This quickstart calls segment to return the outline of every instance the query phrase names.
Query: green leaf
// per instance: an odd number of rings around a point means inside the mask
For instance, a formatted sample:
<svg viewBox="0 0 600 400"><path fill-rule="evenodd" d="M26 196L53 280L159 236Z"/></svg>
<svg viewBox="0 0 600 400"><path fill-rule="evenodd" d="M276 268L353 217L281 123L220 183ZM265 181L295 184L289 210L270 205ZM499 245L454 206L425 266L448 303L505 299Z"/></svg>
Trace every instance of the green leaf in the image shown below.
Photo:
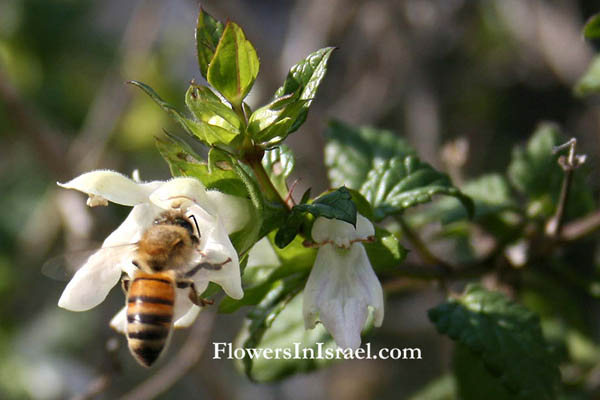
<svg viewBox="0 0 600 400"><path fill-rule="evenodd" d="M137 81L130 81L128 82L142 89L148 95L162 108L170 114L173 119L191 135L197 138L204 143L210 146L221 143L228 144L237 136L237 133L232 132L217 125L209 124L199 120L195 121L184 116L173 106L163 100L152 88L145 84Z"/></svg>
<svg viewBox="0 0 600 400"><path fill-rule="evenodd" d="M516 147L513 152L512 159L507 172L510 183L522 194L528 197L527 214L532 217L547 217L553 214L558 201L559 194L561 189L564 172L557 162L559 154L553 154L553 147L566 142L566 138L561 134L558 125L550 123L542 123L537 128L525 147ZM567 206L567 217L571 218L583 215L594 208L594 200L589 186L585 181L585 164L574 173L572 185Z"/></svg>
<svg viewBox="0 0 600 400"><path fill-rule="evenodd" d="M517 203L513 200L511 190L507 180L503 175L494 173L481 176L468 182L460 190L474 201L474 221L480 221L508 210L517 210ZM411 218L412 224L420 225L437 221L447 224L462 220L468 217L467 212L456 199L450 198L445 198L437 202L428 209Z"/></svg>
<svg viewBox="0 0 600 400"><path fill-rule="evenodd" d="M300 90L301 94L300 99L311 101L315 96L321 82L327 71L327 63L335 47L327 47L318 50L310 54L298 63L291 67L283 84L275 93L275 98L279 98L291 94Z"/></svg>
<svg viewBox="0 0 600 400"><path fill-rule="evenodd" d="M393 271L406 257L408 253L408 250L402 246L398 238L393 234L385 230L375 226L375 241L363 243L367 252L370 261L375 271L379 273L380 272Z"/></svg>
<svg viewBox="0 0 600 400"><path fill-rule="evenodd" d="M456 387L456 383L454 378L451 374L447 374L435 379L431 382L427 383L425 387L409 397L409 400L457 400Z"/></svg>
<svg viewBox="0 0 600 400"><path fill-rule="evenodd" d="M313 201L313 203L296 205L293 209L312 213L316 218L322 216L330 219L335 218L349 223L356 227L357 210L350 193L345 187L341 187L341 188L326 194Z"/></svg>
<svg viewBox="0 0 600 400"><path fill-rule="evenodd" d="M276 302L267 302L261 305L250 315L236 341L236 347L256 348L262 351L266 349L282 349L282 356L278 359L267 359L263 357L252 360L248 358L241 361L236 361L236 366L245 373L254 382L270 382L282 379L296 373L305 373L325 366L331 363L332 359L312 357L294 359L294 343L300 343L299 348L301 358L303 349L312 349L313 354L318 355L318 343L322 343L322 351L324 355L328 349L333 352L337 347L335 343L322 324L318 324L314 329L305 330L302 314L302 292L282 297ZM289 359L285 355L286 351L290 355Z"/></svg>
<svg viewBox="0 0 600 400"><path fill-rule="evenodd" d="M351 198L353 202L356 206L357 212L365 217L370 220L374 220L374 214L373 209L371 205L367 200L359 191L352 189L347 189L350 194L351 194Z"/></svg>
<svg viewBox="0 0 600 400"><path fill-rule="evenodd" d="M199 67L202 75L206 80L208 68L213 57L220 39L223 33L224 28L223 23L215 19L200 7L197 21L197 25L195 33L197 56Z"/></svg>
<svg viewBox="0 0 600 400"><path fill-rule="evenodd" d="M233 134L233 138L241 132L242 122L234 111L228 106L222 103L221 101L208 87L192 84L186 93L185 100L187 106L189 110L196 119L205 123L225 129ZM233 139L231 138L226 138L221 142L228 143Z"/></svg>
<svg viewBox="0 0 600 400"><path fill-rule="evenodd" d="M395 156L402 157L416 154L415 150L406 142L390 131L376 129L368 127L355 128L335 120L330 122L326 135L327 143L325 149L325 163L328 170L328 176L333 187L344 186L352 189L359 190L367 178L368 171L378 166L383 162Z"/></svg>
<svg viewBox="0 0 600 400"><path fill-rule="evenodd" d="M282 86L277 90L273 100L265 106L257 110L250 116L248 130L256 142L273 144L281 142L291 133L297 130L306 119L309 108L326 73L328 61L334 48L328 47L314 52L291 68Z"/></svg>
<svg viewBox="0 0 600 400"><path fill-rule="evenodd" d="M275 238L275 243L278 247L283 249L285 247L293 240L300 231L302 225L304 221L304 218L302 213L296 209L291 211L287 219L277 232Z"/></svg>
<svg viewBox="0 0 600 400"><path fill-rule="evenodd" d="M163 100L151 87L141 82L132 80L127 82L128 83L138 87L141 89L156 103L165 111L177 122L183 127L187 130L188 121L186 117L181 114L175 107L168 103Z"/></svg>
<svg viewBox="0 0 600 400"><path fill-rule="evenodd" d="M201 161L198 156L194 155L190 148L181 141L172 136L167 136L166 139L156 139L156 145L161 155L167 162L173 176L187 176L196 178L200 181L209 189L215 189L224 193L240 197L248 197L248 191L243 183L232 169L230 158L224 159L222 155L226 154L216 149L210 149L208 163Z"/></svg>
<svg viewBox="0 0 600 400"><path fill-rule="evenodd" d="M249 192L248 185L240 177L237 164L228 154L215 148L210 148L208 163L199 161L189 153L189 149L179 141L169 136L165 140L157 139L156 144L160 153L169 165L173 176L187 176L196 178L210 190L217 190L224 193L245 198L252 197ZM249 222L242 230L230 234L231 241L241 258L256 242L263 222L263 209L252 200L249 209Z"/></svg>
<svg viewBox="0 0 600 400"><path fill-rule="evenodd" d="M600 55L596 55L588 67L586 71L576 84L574 88L575 94L579 96L586 96L600 92Z"/></svg>
<svg viewBox="0 0 600 400"><path fill-rule="evenodd" d="M515 398L511 393L485 366L482 359L465 346L458 344L454 350L452 365L456 383L457 398L464 400L479 400L483 399L490 400L510 400Z"/></svg>
<svg viewBox="0 0 600 400"><path fill-rule="evenodd" d="M259 71L259 61L255 50L251 42L247 40L243 31L238 25L229 21L226 25L209 66L208 65L207 78L208 82L224 96L234 107L241 107L242 102L252 87Z"/></svg>
<svg viewBox="0 0 600 400"><path fill-rule="evenodd" d="M589 18L584 27L583 34L588 39L600 39L600 13L598 13Z"/></svg>
<svg viewBox="0 0 600 400"><path fill-rule="evenodd" d="M299 99L298 93L294 93L277 99L255 111L250 117L248 127L248 131L257 143L262 143L269 146L275 143L279 143L284 140L291 131L292 126L308 102L308 100Z"/></svg>
<svg viewBox="0 0 600 400"><path fill-rule="evenodd" d="M292 150L286 145L281 145L272 149L265 151L264 155L262 159L262 164L276 189L282 198L285 198L288 194L288 188L286 180L292 172L295 165L295 160Z"/></svg>
<svg viewBox="0 0 600 400"><path fill-rule="evenodd" d="M478 285L469 285L464 294L430 310L429 317L440 333L445 334L467 348L481 359L489 372L493 375L518 399L555 399L560 381L560 372L556 362L544 339L537 315L518 304L506 298L502 293L489 291Z"/></svg>
<svg viewBox="0 0 600 400"><path fill-rule="evenodd" d="M404 209L431 201L434 195L442 194L458 198L471 216L473 212L473 205L471 199L453 186L448 176L436 170L428 164L421 161L415 156L409 155L405 157L394 157L381 163L370 171L360 191L374 208L375 220L379 221L387 216L401 213Z"/></svg>

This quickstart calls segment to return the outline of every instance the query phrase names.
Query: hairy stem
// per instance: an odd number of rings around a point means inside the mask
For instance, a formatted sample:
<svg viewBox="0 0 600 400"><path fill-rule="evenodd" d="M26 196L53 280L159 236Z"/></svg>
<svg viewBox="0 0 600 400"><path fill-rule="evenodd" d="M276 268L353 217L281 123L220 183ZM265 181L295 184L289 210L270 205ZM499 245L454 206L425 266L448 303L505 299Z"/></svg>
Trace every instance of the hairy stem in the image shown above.
<svg viewBox="0 0 600 400"><path fill-rule="evenodd" d="M250 166L265 197L268 201L281 204L289 210L289 207L285 200L284 200L274 186L262 164L261 160L263 155L263 151L254 151L246 154L243 162Z"/></svg>

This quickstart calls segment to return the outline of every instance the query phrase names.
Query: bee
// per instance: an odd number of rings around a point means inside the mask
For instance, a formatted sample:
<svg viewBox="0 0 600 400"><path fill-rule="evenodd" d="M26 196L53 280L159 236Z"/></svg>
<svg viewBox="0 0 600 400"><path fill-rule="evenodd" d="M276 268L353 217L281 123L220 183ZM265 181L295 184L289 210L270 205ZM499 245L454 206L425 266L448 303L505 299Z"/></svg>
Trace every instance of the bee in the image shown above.
<svg viewBox="0 0 600 400"><path fill-rule="evenodd" d="M189 288L189 298L194 304L202 306L210 303L199 297L191 278L202 268L217 270L232 260L230 258L217 265L204 262L194 265L194 260L198 259L200 232L194 216L188 217L180 211L166 211L158 216L151 227L144 232L135 249L132 262L136 269L130 280L126 275L122 280L122 285L126 295L126 312L127 318L126 333L129 349L134 358L144 367L152 366L165 349L173 329L176 288ZM192 218L196 228L195 233Z"/></svg>
<svg viewBox="0 0 600 400"><path fill-rule="evenodd" d="M126 334L129 350L138 363L145 367L151 367L164 352L174 327L176 297L182 293L180 289L189 289L188 295L193 304L204 306L212 302L199 297L192 279L201 269L218 270L231 261L230 257L220 263L209 263L201 250L201 234L194 214L188 216L179 209L175 208L160 214L142 234L140 239L134 243L103 247L92 251L75 252L51 258L42 267L42 273L53 279L64 281L72 277L77 269L90 258L97 254L104 264L122 262L124 257L134 265L131 275L123 274L121 284L126 296L126 319L123 327L110 325L117 330Z"/></svg>

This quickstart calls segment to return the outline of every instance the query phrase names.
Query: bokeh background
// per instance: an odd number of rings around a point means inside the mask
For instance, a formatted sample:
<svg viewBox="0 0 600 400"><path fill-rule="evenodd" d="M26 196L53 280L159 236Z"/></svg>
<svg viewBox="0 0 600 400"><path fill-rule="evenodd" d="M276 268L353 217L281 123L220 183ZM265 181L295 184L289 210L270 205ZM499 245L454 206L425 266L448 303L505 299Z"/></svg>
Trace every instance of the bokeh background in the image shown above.
<svg viewBox="0 0 600 400"><path fill-rule="evenodd" d="M132 398L144 398L164 381L170 361L194 365L156 398L333 399L406 398L448 369L451 345L437 335L425 312L443 298L434 287L389 298L384 326L369 340L377 347L422 347L423 361L344 361L324 370L268 385L253 384L237 372L230 360L212 360L212 341L232 341L242 322L243 313L202 318L194 330L177 332L166 360L153 370L142 369L129 357L124 338L115 336L106 323L124 302L121 290L114 290L104 304L86 313L71 313L55 306L65 283L49 279L40 272L45 261L59 254L92 247L116 227L129 210L125 207L86 208L84 195L59 189L55 184L92 169L112 169L128 174L137 169L144 180L169 178L168 168L154 148L154 138L167 131L181 132L147 96L123 82L134 78L152 86L169 102L181 107L189 80L202 81L195 59L194 28L199 3L194 0L75 1L71 0L1 0L0 5L0 399L42 399L89 398L114 399L139 388ZM261 72L248 101L251 106L264 103L282 82L289 67L313 50L329 45L337 46L326 78L304 126L287 141L297 154L296 177L316 194L328 187L323 165L323 134L329 118L390 129L407 138L426 161L451 174L456 183L486 171L506 168L514 145L524 142L541 120L557 121L569 135L577 137L592 165L597 165L600 148L600 104L597 99L577 99L571 88L590 62L595 50L580 36L584 21L599 9L597 1L443 0L310 0L280 1L206 0L202 4L215 18L237 21L254 44L261 60ZM192 343L188 359L176 354L190 334L206 336ZM597 192L598 168L593 168L587 182ZM201 357L198 347L205 342L209 343Z"/></svg>

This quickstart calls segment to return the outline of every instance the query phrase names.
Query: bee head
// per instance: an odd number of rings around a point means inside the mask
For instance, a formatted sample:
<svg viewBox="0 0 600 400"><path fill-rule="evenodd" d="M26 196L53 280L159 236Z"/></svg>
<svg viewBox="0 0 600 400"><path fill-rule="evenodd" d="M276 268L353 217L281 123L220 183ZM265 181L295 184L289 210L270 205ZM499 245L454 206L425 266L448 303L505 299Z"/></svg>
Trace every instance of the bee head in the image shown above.
<svg viewBox="0 0 600 400"><path fill-rule="evenodd" d="M196 236L196 232L200 237L200 231L194 215L191 215L190 218L179 212L168 211L163 213L158 217L154 221L154 225L170 225L179 226L183 228L188 232L194 243L198 243L198 237ZM194 228L189 218L194 219L193 220L197 230L195 233Z"/></svg>

